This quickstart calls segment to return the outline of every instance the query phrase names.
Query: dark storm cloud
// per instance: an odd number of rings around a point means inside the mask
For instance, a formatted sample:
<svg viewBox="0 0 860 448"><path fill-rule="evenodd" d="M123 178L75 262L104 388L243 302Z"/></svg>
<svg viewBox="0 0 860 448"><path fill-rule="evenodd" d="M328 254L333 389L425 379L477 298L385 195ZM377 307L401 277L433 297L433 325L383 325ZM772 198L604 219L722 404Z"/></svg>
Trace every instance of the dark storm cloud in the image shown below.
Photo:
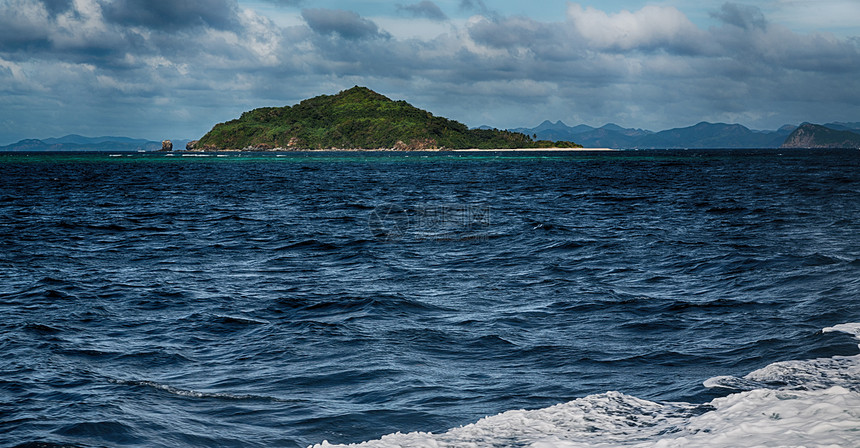
<svg viewBox="0 0 860 448"><path fill-rule="evenodd" d="M236 45L223 41L229 35L223 34L216 39L210 32L246 33L236 0L189 0L175 1L97 0L91 3L76 3L62 0L11 0L0 2L0 57L14 60L31 58L91 64L98 68L113 70L133 68L141 63L145 57L164 57L170 60L187 57L195 58L205 54L233 54Z"/></svg>
<svg viewBox="0 0 860 448"><path fill-rule="evenodd" d="M355 12L342 10L320 9L302 9L302 16L310 28L319 34L326 35L338 35L345 39L357 39L378 38L389 37L386 33L380 31L377 25L372 21L364 18Z"/></svg>
<svg viewBox="0 0 860 448"><path fill-rule="evenodd" d="M483 12L488 12L489 10L483 1L484 0L460 0L460 9L463 10Z"/></svg>
<svg viewBox="0 0 860 448"><path fill-rule="evenodd" d="M16 4L12 3L0 2L0 53L13 53L21 51L41 51L50 46L49 31L47 27L49 19L43 15L44 11L49 10L45 4L40 2L30 2Z"/></svg>
<svg viewBox="0 0 860 448"><path fill-rule="evenodd" d="M409 5L405 5L397 4L397 10L405 12L414 16L415 17L421 17L438 21L444 21L448 19L447 15L433 2L428 0L425 0L418 3Z"/></svg>
<svg viewBox="0 0 860 448"><path fill-rule="evenodd" d="M437 3L401 0L401 21L443 31L434 34L391 36L371 20L354 12L324 9L303 9L304 23L285 27L234 0L200 0L168 3L125 0L0 0L0 90L7 102L0 107L0 144L44 132L38 125L41 111L51 110L68 134L106 123L143 129L192 128L182 136L198 137L215 123L262 105L280 105L359 84L471 125L518 126L549 118L599 125L608 122L660 129L705 120L777 125L816 119L807 115L809 110L834 110L841 114L860 114L860 41L816 33L801 34L766 19L759 9L728 3L712 14L723 24L705 30L676 8L650 5L635 11L609 12L571 2L556 22L493 14L481 0L461 1L460 6L479 13L464 23L428 24ZM294 7L298 1L267 0ZM85 114L77 113L81 104L92 105ZM23 117L35 117L28 128Z"/></svg>
<svg viewBox="0 0 860 448"><path fill-rule="evenodd" d="M654 126L653 117L674 117L672 125L687 124L684 120L704 120L753 123L780 115L779 126L803 116L805 107L830 97L843 111L860 109L850 105L850 98L856 98L860 82L849 74L860 69L860 49L855 41L817 34L803 35L778 25L769 25L759 9L728 4L720 13L726 23L723 27L704 29L693 24L686 15L671 7L648 6L638 11L611 13L571 4L564 22L544 22L522 17L494 17L473 20L455 34L417 42L411 47L386 44L388 52L367 52L364 60L349 60L354 54L329 53L332 57L341 59L354 75L366 74L386 78L373 58L399 61L398 77L405 79L427 76L440 97L445 92L462 102L476 94L492 97L495 103L512 105L494 110L523 110L521 104L556 104L557 109L591 111L591 120L626 120L640 126ZM442 102L440 114L449 106ZM801 87L816 84L816 89ZM570 99L563 105L559 98Z"/></svg>
<svg viewBox="0 0 860 448"><path fill-rule="evenodd" d="M739 72L744 72L746 76L737 80L754 79L769 73L773 76L799 76L799 72L808 72L822 74L845 74L860 69L860 45L851 39L838 39L833 36L818 33L808 34L799 34L777 24L770 24L758 8L728 3L715 15L726 24L721 28L709 31L708 39L715 47L709 56L722 58L740 66ZM788 79L773 79L776 82Z"/></svg>
<svg viewBox="0 0 860 448"><path fill-rule="evenodd" d="M305 3L305 0L265 0L266 2L271 3L278 5L285 6L299 6Z"/></svg>
<svg viewBox="0 0 860 448"><path fill-rule="evenodd" d="M562 28L536 21L532 19L520 17L512 17L496 20L481 20L468 26L469 36L476 42L490 47L501 48L508 48L519 47L539 49L544 45L550 45L565 37Z"/></svg>
<svg viewBox="0 0 860 448"><path fill-rule="evenodd" d="M55 15L69 11L73 5L73 0L42 0L42 2L45 6L46 9L50 14Z"/></svg>
<svg viewBox="0 0 860 448"><path fill-rule="evenodd" d="M238 6L235 0L150 0L146 1L134 0L115 0L104 5L104 16L109 21L124 25L139 26L162 30L178 28L190 28L204 26L219 29L233 29L236 25L236 13Z"/></svg>
<svg viewBox="0 0 860 448"><path fill-rule="evenodd" d="M731 3L726 3L721 6L720 11L712 12L711 16L718 19L727 24L736 26L745 29L755 29L753 28L763 29L767 26L767 22L763 13L760 9L754 6Z"/></svg>
<svg viewBox="0 0 860 448"><path fill-rule="evenodd" d="M0 54L4 53L11 54L23 52L40 52L50 48L50 43L47 33L40 29L27 26L22 26L17 22L4 20L6 17L0 17Z"/></svg>

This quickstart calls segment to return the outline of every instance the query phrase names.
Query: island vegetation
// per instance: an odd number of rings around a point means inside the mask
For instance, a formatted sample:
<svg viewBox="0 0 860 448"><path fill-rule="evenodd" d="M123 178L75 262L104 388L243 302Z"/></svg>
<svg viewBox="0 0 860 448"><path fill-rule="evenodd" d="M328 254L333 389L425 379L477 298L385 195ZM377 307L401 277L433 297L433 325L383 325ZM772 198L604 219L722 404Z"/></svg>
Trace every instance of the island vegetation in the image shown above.
<svg viewBox="0 0 860 448"><path fill-rule="evenodd" d="M844 130L831 129L825 126L808 123L803 123L787 138L781 147L784 148L860 148L860 134Z"/></svg>
<svg viewBox="0 0 860 448"><path fill-rule="evenodd" d="M356 149L430 150L449 149L468 149L577 148L582 146L566 141L535 140L524 133L493 129L471 129L459 122L436 116L429 112L415 107L404 101L394 101L365 87L357 86L334 95L323 95L305 100L293 106L259 108L243 113L240 118L215 125L211 131L197 141L189 142L188 150L285 150Z"/></svg>

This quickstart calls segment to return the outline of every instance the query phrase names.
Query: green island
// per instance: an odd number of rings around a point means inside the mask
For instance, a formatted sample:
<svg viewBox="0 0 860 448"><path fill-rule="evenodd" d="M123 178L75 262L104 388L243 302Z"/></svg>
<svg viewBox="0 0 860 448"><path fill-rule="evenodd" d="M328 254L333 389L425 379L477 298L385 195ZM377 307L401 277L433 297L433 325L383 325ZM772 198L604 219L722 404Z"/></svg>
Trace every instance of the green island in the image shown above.
<svg viewBox="0 0 860 448"><path fill-rule="evenodd" d="M274 150L415 150L484 149L579 148L582 146L566 141L535 140L522 133L493 129L471 129L459 122L436 116L429 112L415 107L404 101L394 101L365 87L357 86L334 95L323 95L302 101L293 106L259 108L243 113L240 118L217 124L203 137L186 145L188 150L203 151L247 150L257 151Z"/></svg>

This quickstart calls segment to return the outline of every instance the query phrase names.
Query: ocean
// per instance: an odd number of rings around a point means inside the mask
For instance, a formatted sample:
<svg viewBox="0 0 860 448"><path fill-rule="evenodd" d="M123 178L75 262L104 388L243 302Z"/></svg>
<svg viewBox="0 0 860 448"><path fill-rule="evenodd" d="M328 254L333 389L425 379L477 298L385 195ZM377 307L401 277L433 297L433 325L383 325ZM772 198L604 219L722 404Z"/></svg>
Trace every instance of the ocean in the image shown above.
<svg viewBox="0 0 860 448"><path fill-rule="evenodd" d="M0 153L0 446L13 447L403 447L858 447L860 436L860 150L675 150L600 152L503 152L77 153Z"/></svg>

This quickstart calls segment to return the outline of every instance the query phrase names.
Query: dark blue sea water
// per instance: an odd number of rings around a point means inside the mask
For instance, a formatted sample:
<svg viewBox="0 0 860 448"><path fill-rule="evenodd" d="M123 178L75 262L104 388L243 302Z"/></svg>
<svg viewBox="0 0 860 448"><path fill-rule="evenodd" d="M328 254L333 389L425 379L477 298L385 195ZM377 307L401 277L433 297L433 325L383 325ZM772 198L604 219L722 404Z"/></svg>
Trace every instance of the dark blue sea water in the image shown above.
<svg viewBox="0 0 860 448"><path fill-rule="evenodd" d="M356 443L386 436L392 446L532 446L648 445L675 433L698 438L718 430L697 428L696 419L722 412L722 403L733 399L751 408L768 402L759 395L773 390L826 391L829 395L797 398L835 405L837 432L820 436L839 446L860 446L860 375L857 340L849 334L860 319L860 151L736 150L729 151L406 153L53 154L0 154L0 446L265 447ZM562 412L554 405L572 402L578 411L564 411L565 420L626 421L608 429L597 423L557 432L526 419L519 428L506 411ZM670 426L652 434L617 432L658 413ZM779 367L790 360L792 379L744 375ZM785 409L770 422L816 423L817 416L789 419ZM798 378L806 359L829 363ZM683 412L650 409L682 402ZM483 434L472 424L485 416ZM821 331L843 323L843 332Z"/></svg>

